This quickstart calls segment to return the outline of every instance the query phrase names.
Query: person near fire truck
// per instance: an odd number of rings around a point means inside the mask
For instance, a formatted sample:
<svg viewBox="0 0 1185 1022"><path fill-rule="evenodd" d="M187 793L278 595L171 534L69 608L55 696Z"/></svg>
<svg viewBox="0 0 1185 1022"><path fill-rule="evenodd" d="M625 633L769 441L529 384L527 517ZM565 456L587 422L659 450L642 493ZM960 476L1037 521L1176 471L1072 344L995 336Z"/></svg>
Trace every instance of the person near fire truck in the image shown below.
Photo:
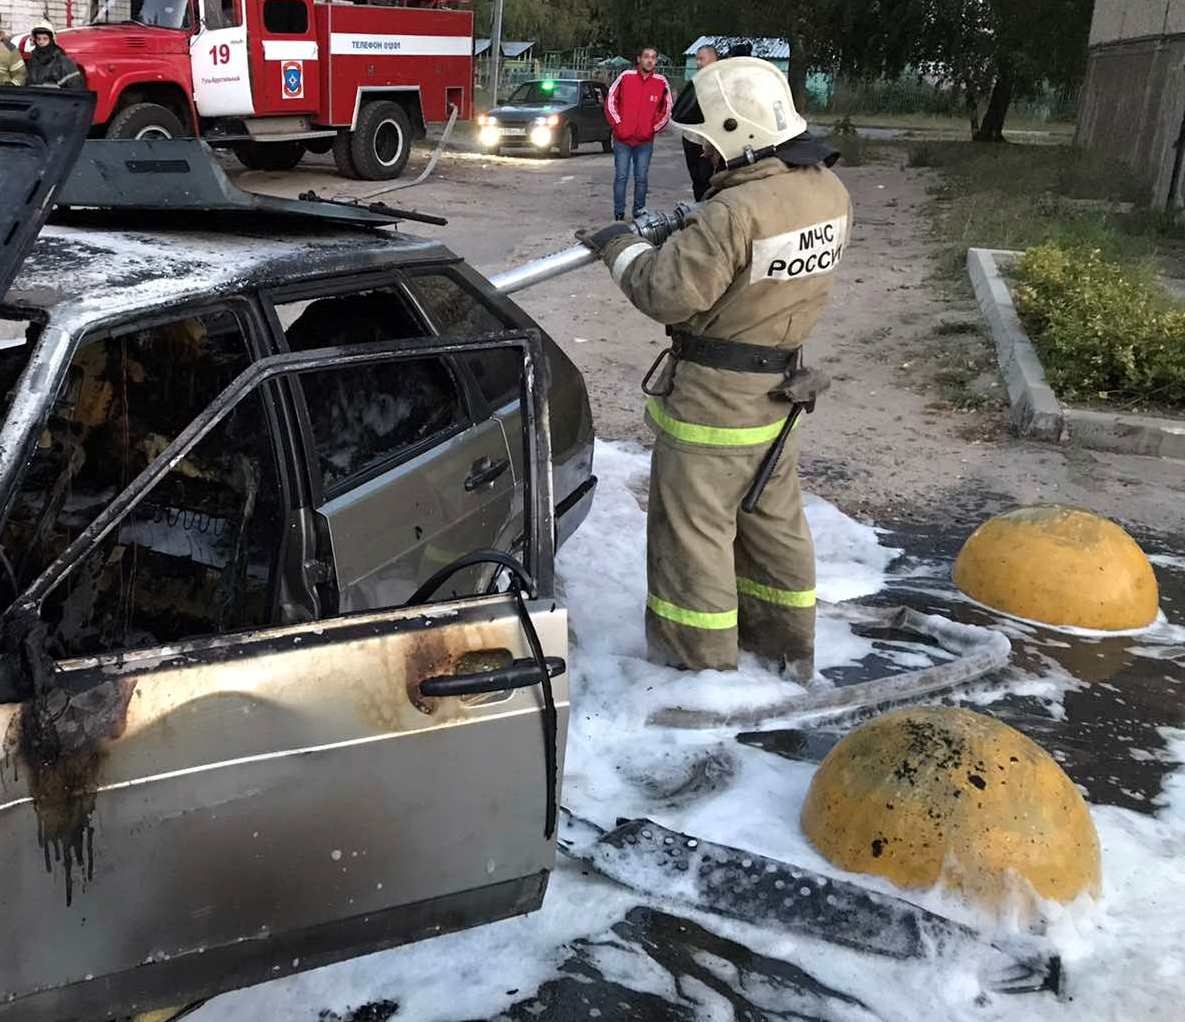
<svg viewBox="0 0 1185 1022"><path fill-rule="evenodd" d="M710 147L719 167L704 203L689 213L686 227L657 248L619 222L577 236L602 257L614 280L639 310L667 326L673 340L660 375L657 361L643 386L649 395L646 418L656 435L648 503L646 632L652 658L687 669L734 669L740 646L782 665L788 677L805 682L812 679L816 604L814 551L797 474L801 411L810 411L826 380L801 364L801 347L824 311L853 224L849 194L831 168L839 153L810 137L781 70L764 60L744 56L709 64L690 81L674 106L672 126Z"/></svg>
<svg viewBox="0 0 1185 1022"><path fill-rule="evenodd" d="M648 173L653 151L654 137L666 127L671 115L671 95L667 79L655 70L659 52L651 45L639 50L636 68L622 72L610 87L604 112L612 127L615 170L613 188L614 214L617 221L624 221L629 177L632 169L634 182L633 217L638 217L644 211L648 186Z"/></svg>
<svg viewBox="0 0 1185 1022"><path fill-rule="evenodd" d="M18 47L12 43L0 20L0 86L23 86L26 82L26 70L25 63Z"/></svg>
<svg viewBox="0 0 1185 1022"><path fill-rule="evenodd" d="M33 47L26 60L28 85L69 89L85 89L85 84L82 73L75 63L57 43L55 29L49 21L44 19L33 23L30 32Z"/></svg>

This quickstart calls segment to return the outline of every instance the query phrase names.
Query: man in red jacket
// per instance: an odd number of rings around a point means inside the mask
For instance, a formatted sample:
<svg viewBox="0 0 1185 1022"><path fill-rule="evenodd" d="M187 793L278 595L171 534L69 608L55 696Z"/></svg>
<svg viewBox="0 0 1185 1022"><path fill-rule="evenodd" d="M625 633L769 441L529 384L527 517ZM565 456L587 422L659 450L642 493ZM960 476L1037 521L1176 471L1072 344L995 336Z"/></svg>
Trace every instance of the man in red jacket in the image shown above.
<svg viewBox="0 0 1185 1022"><path fill-rule="evenodd" d="M638 53L637 68L622 73L611 86L606 105L606 115L613 128L615 165L614 192L615 220L624 220L627 188L632 164L634 180L633 216L638 217L644 209L648 184L648 172L652 154L654 136L665 127L670 118L672 103L669 86L665 77L655 71L658 55L655 47L645 47Z"/></svg>

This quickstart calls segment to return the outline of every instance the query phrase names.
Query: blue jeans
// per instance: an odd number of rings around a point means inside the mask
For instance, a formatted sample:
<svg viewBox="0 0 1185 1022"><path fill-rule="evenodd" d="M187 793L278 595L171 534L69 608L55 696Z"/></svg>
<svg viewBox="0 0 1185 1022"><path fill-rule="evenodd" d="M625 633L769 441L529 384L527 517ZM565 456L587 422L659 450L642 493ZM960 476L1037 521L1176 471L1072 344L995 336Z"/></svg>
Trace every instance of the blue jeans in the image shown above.
<svg viewBox="0 0 1185 1022"><path fill-rule="evenodd" d="M615 172L613 190L615 216L624 216L626 204L626 196L631 165L633 166L634 192L633 215L638 215L645 207L648 185L648 173L653 151L653 142L632 146L614 139L613 145Z"/></svg>

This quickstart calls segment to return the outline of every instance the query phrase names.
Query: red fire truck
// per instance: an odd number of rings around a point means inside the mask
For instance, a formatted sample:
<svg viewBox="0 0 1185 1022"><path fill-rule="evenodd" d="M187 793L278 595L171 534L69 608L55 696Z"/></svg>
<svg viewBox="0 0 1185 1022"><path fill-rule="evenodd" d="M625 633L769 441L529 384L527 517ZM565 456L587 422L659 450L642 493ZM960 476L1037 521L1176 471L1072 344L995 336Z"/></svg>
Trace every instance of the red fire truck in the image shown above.
<svg viewBox="0 0 1185 1022"><path fill-rule="evenodd" d="M333 153L339 171L345 176L376 180L398 177L406 164L413 138L424 136L427 123L446 120L451 106L457 106L461 120L471 117L473 96L473 16L467 0L372 0L357 3L311 0L99 0L97 14L86 27L61 30L57 41L82 68L88 87L98 93L94 133L110 138L201 136L212 144L230 146L248 168L278 170L294 167L306 152Z"/></svg>

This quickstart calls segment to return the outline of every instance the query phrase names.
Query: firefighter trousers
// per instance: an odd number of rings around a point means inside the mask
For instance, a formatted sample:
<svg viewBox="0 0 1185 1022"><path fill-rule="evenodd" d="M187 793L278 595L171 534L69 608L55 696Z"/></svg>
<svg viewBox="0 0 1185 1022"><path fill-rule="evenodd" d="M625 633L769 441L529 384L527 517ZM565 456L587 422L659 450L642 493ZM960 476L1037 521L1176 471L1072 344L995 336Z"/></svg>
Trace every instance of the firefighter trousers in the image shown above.
<svg viewBox="0 0 1185 1022"><path fill-rule="evenodd" d="M796 678L809 681L813 668L815 617L815 564L813 543L804 512L798 474L799 433L793 432L754 513L744 513L740 506L769 446L713 449L680 445L659 434L653 453L647 524L648 593L645 628L652 660L690 669L733 669L737 666L738 646L784 664Z"/></svg>

